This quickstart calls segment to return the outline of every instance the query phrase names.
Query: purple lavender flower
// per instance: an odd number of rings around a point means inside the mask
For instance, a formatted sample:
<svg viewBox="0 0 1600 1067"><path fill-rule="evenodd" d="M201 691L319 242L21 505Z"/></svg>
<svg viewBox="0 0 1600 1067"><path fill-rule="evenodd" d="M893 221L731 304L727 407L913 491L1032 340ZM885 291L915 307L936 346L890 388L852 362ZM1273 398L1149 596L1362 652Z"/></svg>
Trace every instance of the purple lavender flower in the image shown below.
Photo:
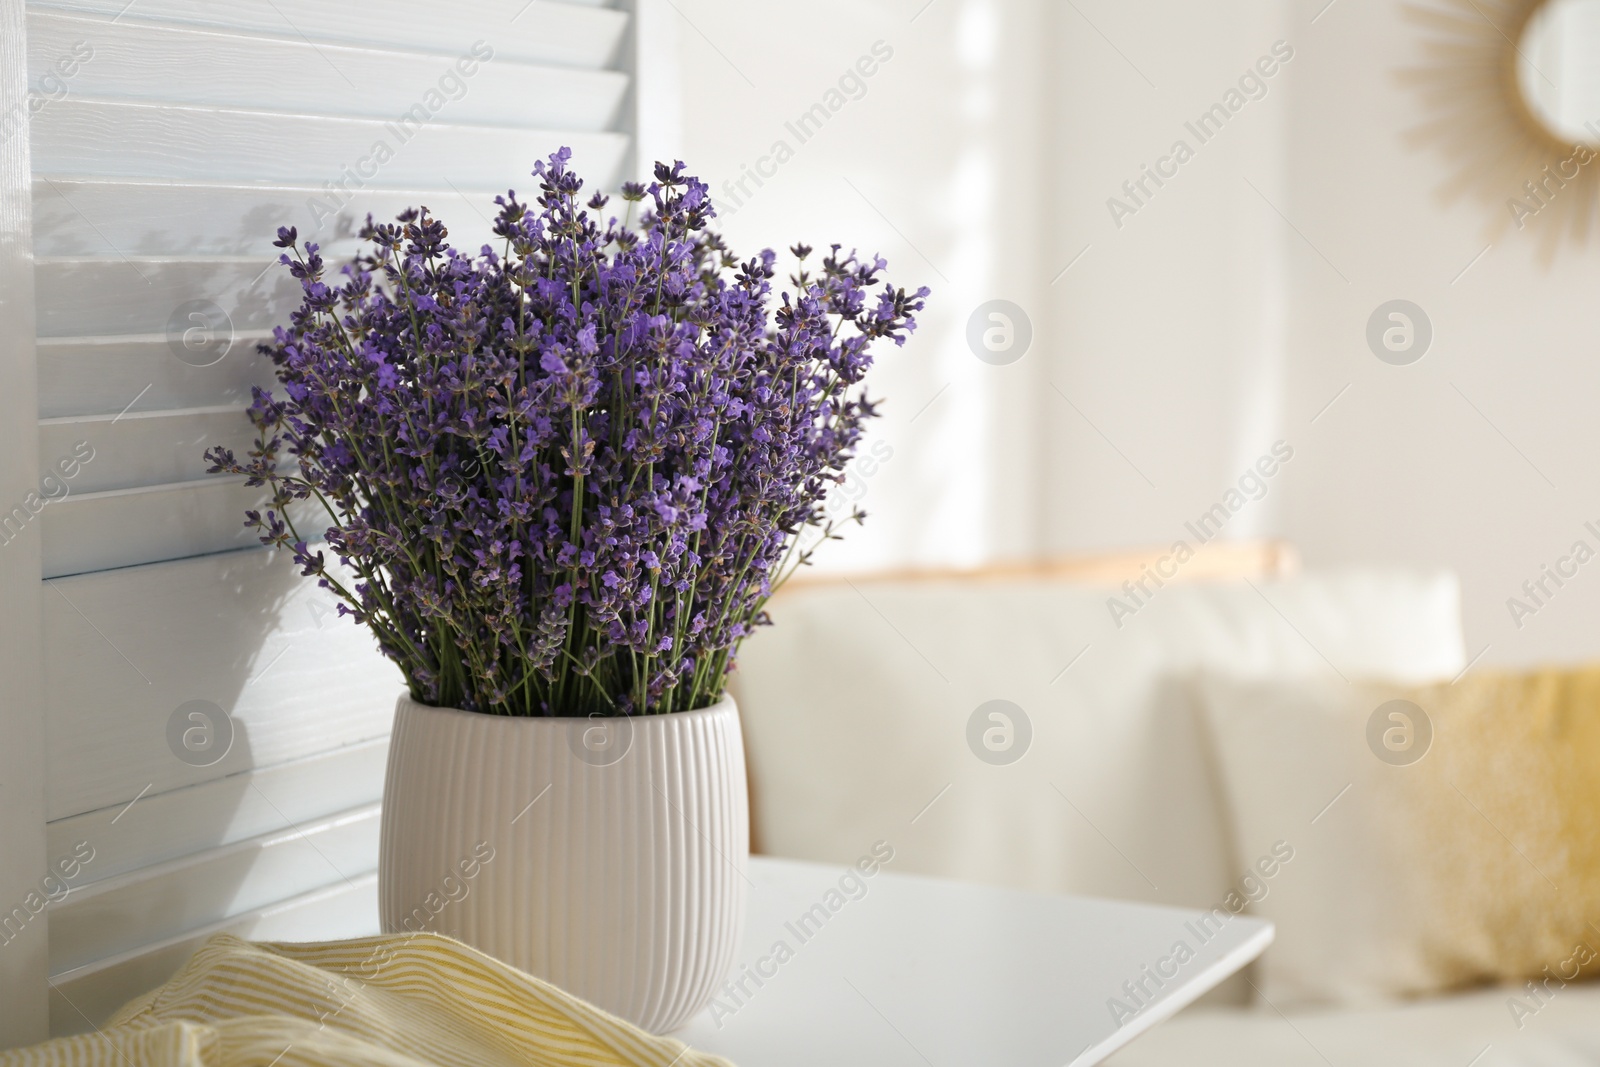
<svg viewBox="0 0 1600 1067"><path fill-rule="evenodd" d="M714 213L704 183L660 163L650 186L624 185L624 202L649 201L638 225L600 216L606 197L583 200L565 148L537 167L537 207L504 195L494 230L501 244L468 256L446 244L446 228L423 207L362 231L372 248L342 270L342 284L328 284L318 247L281 228L282 261L303 284L304 302L262 351L274 361L283 396L257 389L250 412L260 437L246 461L219 447L206 452L213 468L271 488L271 508L246 514L263 543L289 550L304 573L341 599L341 612L369 626L420 702L502 715L659 714L705 706L719 700L741 639L769 620L762 608L774 589L809 558L797 535L813 524L834 535L822 505L876 411L860 387L879 339L903 345L928 294L878 285L885 263L831 250L815 275L804 268L811 249L796 245L799 270L774 307L772 251L739 263L706 224ZM302 531L309 507L327 515L326 546L355 578L343 581Z"/></svg>

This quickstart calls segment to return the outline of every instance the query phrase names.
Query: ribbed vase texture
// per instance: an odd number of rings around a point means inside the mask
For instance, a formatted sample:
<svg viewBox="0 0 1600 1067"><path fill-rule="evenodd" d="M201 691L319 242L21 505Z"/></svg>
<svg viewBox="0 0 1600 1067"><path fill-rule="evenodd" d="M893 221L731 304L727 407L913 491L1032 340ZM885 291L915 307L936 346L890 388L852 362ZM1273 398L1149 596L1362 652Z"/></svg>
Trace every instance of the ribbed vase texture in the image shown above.
<svg viewBox="0 0 1600 1067"><path fill-rule="evenodd" d="M730 698L704 710L626 719L517 718L426 707L404 696L398 701L384 794L379 881L381 921L386 932L429 930L452 936L655 1033L677 1028L707 1005L731 968L743 917L748 851L748 802L742 739L736 707Z"/></svg>

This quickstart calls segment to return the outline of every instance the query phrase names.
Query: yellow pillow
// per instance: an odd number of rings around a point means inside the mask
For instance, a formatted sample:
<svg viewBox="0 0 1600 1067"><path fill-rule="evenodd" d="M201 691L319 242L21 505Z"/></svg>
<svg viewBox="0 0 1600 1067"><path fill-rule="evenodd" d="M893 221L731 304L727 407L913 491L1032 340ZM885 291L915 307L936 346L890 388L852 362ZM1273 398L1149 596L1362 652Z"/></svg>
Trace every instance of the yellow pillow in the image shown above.
<svg viewBox="0 0 1600 1067"><path fill-rule="evenodd" d="M1523 1006L1536 1013L1546 994L1576 978L1600 972L1600 777L1600 667L1525 673L1480 672L1450 684L1411 688L1321 680L1254 682L1207 678L1199 684L1242 857L1252 857L1282 840L1295 851L1253 909L1278 923L1278 939L1262 962L1262 994L1276 1004L1364 1002L1501 980L1534 981Z"/></svg>

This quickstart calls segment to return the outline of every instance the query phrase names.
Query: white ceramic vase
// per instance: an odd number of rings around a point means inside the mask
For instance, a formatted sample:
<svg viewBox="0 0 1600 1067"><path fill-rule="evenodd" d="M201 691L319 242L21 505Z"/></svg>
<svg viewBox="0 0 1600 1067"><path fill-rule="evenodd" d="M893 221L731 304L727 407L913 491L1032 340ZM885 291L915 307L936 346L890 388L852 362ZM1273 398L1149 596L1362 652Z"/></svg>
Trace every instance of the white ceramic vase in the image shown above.
<svg viewBox="0 0 1600 1067"><path fill-rule="evenodd" d="M384 793L379 884L381 920L385 931L431 930L454 937L655 1033L676 1029L709 1003L731 968L743 917L749 834L745 762L737 709L731 697L708 709L655 716L582 719L505 717L424 706L403 695L398 701Z"/></svg>

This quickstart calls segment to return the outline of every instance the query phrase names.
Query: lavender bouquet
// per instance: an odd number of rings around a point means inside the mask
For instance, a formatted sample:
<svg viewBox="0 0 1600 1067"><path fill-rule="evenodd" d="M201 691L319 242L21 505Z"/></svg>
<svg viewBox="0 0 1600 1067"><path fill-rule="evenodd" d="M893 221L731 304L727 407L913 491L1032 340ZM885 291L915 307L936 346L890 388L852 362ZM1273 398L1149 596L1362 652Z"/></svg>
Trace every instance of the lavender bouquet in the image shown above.
<svg viewBox="0 0 1600 1067"><path fill-rule="evenodd" d="M653 184L623 186L628 215L648 197L640 221L601 219L607 196L583 200L565 148L537 167L537 210L508 195L497 199L500 249L461 254L425 207L361 231L370 247L330 286L316 244L299 245L293 228L278 231L282 260L303 285L304 301L263 352L273 360L284 396L257 389L249 412L260 438L244 463L220 447L206 452L213 469L271 489L271 509L246 515L264 544L285 548L398 663L417 701L502 715L652 714L705 707L719 700L741 639L767 621L765 600L809 555L797 536L810 525L836 537L822 506L876 409L859 387L880 338L903 344L929 290L874 289L886 263L832 251L811 274L801 245L792 289L772 304L773 252L739 263L706 224L713 211L703 182L658 163ZM345 566L337 573L294 521L310 507L329 516L325 545Z"/></svg>

